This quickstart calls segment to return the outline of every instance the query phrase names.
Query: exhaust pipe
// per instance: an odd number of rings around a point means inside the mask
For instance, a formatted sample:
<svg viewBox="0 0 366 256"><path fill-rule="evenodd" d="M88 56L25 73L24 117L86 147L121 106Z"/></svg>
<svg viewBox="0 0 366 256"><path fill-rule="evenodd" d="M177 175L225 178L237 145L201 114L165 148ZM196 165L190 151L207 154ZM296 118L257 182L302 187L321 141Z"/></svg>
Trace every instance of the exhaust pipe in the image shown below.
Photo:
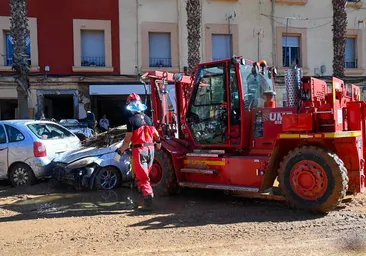
<svg viewBox="0 0 366 256"><path fill-rule="evenodd" d="M298 106L300 98L300 88L302 76L302 70L299 68L291 68L286 71L285 76L285 81L287 100L287 107L294 107Z"/></svg>

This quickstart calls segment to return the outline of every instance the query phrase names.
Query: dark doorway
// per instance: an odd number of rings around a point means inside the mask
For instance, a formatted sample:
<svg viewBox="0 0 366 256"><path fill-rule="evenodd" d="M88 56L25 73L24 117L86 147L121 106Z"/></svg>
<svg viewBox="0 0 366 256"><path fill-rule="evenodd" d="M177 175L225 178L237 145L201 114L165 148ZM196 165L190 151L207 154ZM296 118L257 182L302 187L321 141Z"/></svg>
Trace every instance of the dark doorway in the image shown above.
<svg viewBox="0 0 366 256"><path fill-rule="evenodd" d="M0 119L3 120L10 120L15 119L15 109L17 108L18 104L16 99L1 99L0 102L0 109L1 109L0 113L1 117Z"/></svg>
<svg viewBox="0 0 366 256"><path fill-rule="evenodd" d="M126 110L126 102L128 95L115 95L111 96L93 96L92 103L93 101L92 110L96 116L98 123L105 113L110 122L110 127L114 127L127 124L127 121L130 115L130 112ZM144 112L150 116L150 101L148 98L147 103L148 110ZM144 102L144 96L143 99Z"/></svg>
<svg viewBox="0 0 366 256"><path fill-rule="evenodd" d="M45 95L44 98L44 111L45 117L50 119L53 118L59 121L59 120L64 119L73 119L74 117L74 110L73 95Z"/></svg>

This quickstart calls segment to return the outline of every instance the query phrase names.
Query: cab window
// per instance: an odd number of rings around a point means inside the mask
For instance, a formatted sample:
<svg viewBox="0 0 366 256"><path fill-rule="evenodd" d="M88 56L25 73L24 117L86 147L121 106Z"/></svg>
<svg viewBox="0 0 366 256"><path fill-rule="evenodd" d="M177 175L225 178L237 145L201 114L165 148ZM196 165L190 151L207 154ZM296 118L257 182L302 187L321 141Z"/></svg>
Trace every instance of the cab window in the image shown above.
<svg viewBox="0 0 366 256"><path fill-rule="evenodd" d="M9 138L9 143L23 141L25 138L23 134L17 129L11 126L7 125L5 125L6 130L8 138Z"/></svg>
<svg viewBox="0 0 366 256"><path fill-rule="evenodd" d="M198 144L223 144L225 141L225 133L227 126L227 104L226 79L225 73L226 63L213 66L201 66L199 69L197 78L195 84L195 89L193 93L191 102L187 116L187 120L189 124L195 140Z"/></svg>

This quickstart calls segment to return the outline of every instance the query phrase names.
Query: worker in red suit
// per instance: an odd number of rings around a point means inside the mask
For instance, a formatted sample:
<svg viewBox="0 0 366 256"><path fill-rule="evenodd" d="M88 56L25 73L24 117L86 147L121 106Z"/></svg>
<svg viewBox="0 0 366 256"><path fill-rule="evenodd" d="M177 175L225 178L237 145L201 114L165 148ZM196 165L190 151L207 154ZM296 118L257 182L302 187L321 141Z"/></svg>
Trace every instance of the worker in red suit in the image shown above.
<svg viewBox="0 0 366 256"><path fill-rule="evenodd" d="M125 150L129 148L130 142L132 145L132 161L134 174L138 181L138 186L142 191L144 197L143 204L140 210L145 210L152 211L152 204L154 196L150 181L149 174L151 170L154 157L154 141L158 150L161 148L161 144L160 137L150 118L143 113L148 107L142 103L139 95L132 93L127 99L127 110L131 111L132 115L127 124L127 131L122 145L119 150L119 154L122 154Z"/></svg>

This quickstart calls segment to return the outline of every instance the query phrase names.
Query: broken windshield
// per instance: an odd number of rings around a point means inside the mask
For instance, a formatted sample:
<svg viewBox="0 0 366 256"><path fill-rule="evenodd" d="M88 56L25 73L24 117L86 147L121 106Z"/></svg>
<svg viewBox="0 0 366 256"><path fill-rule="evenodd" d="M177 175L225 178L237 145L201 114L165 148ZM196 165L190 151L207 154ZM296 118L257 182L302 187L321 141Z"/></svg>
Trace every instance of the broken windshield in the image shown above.
<svg viewBox="0 0 366 256"><path fill-rule="evenodd" d="M27 125L28 127L38 138L46 140L47 139L56 139L68 137L73 137L73 134L66 129L60 126L54 124L48 123L32 123L34 124L29 124Z"/></svg>

